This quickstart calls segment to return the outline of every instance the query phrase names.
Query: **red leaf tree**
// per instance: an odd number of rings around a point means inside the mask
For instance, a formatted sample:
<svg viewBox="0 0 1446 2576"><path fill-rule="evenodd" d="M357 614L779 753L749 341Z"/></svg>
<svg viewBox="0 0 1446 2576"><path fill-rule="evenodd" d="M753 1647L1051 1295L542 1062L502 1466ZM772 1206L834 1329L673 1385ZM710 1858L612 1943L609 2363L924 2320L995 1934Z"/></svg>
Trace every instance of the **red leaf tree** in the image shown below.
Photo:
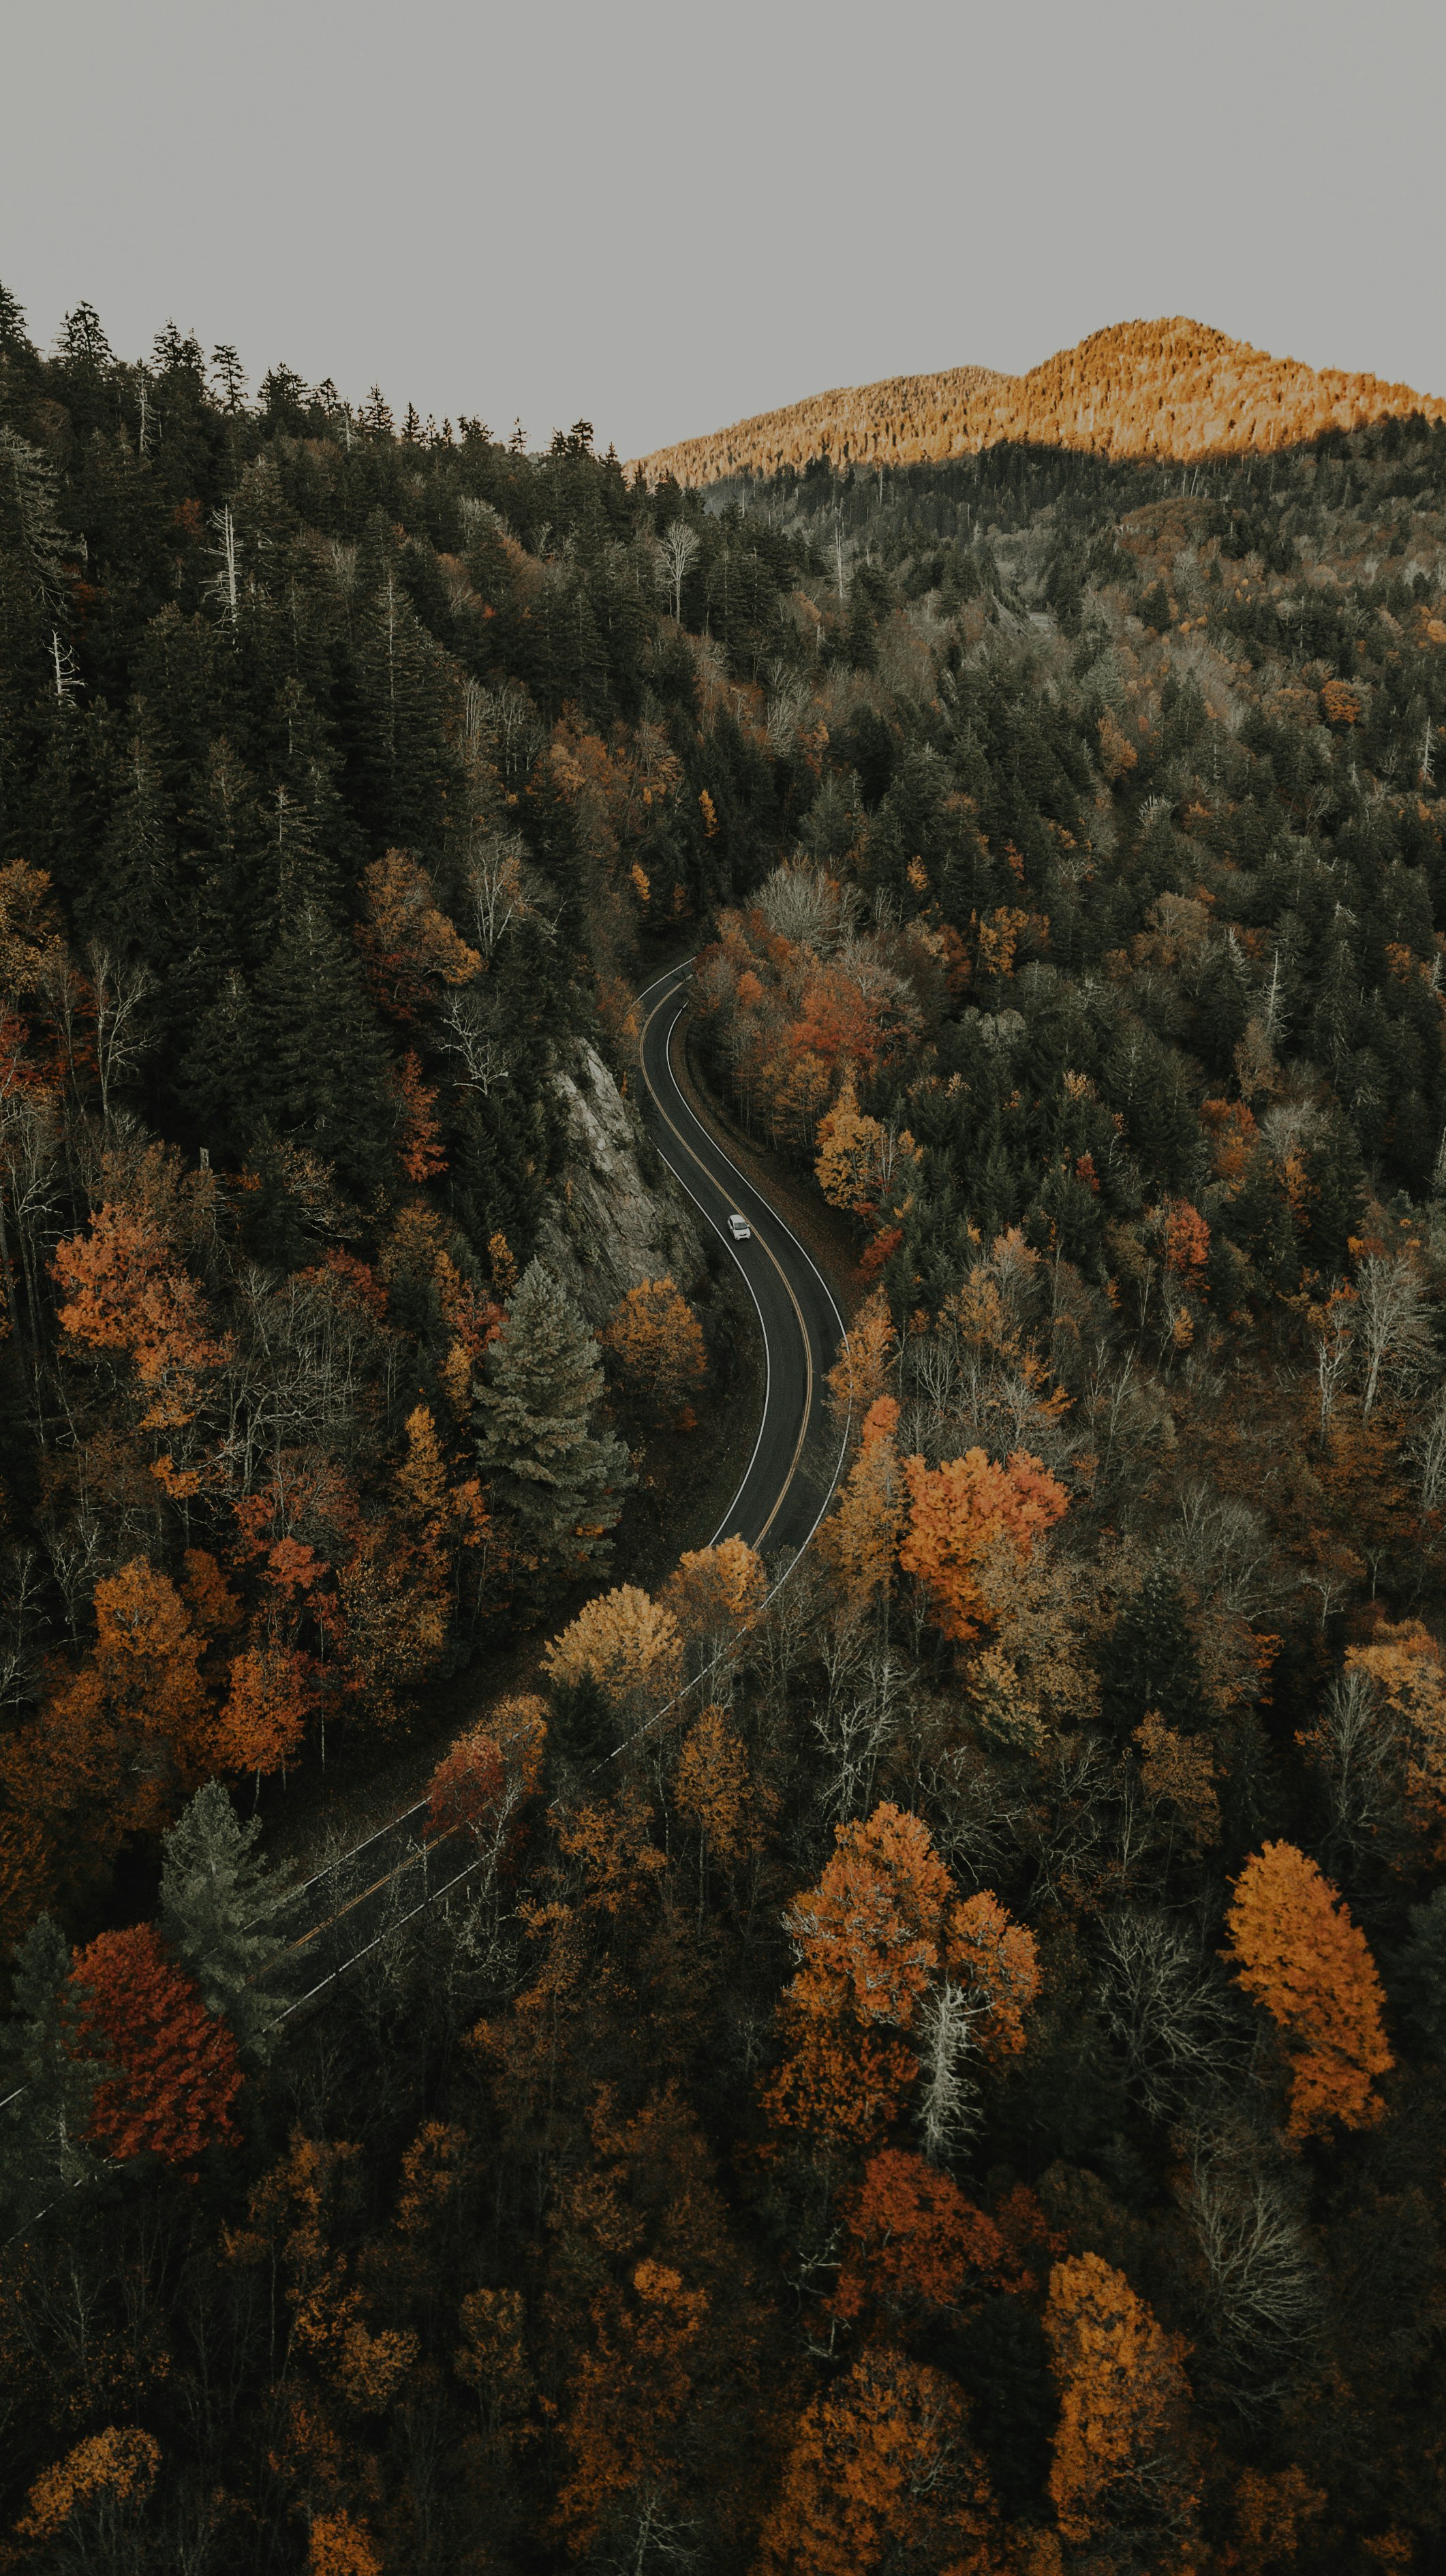
<svg viewBox="0 0 1446 2576"><path fill-rule="evenodd" d="M194 1981L169 1955L153 1925L103 1933L77 1956L70 1977L80 2052L111 2070L96 2087L90 2124L91 2141L120 2162L148 2151L174 2165L190 2164L208 2145L237 2139L230 2110L243 2082L236 2045L228 2026L207 2012Z"/></svg>

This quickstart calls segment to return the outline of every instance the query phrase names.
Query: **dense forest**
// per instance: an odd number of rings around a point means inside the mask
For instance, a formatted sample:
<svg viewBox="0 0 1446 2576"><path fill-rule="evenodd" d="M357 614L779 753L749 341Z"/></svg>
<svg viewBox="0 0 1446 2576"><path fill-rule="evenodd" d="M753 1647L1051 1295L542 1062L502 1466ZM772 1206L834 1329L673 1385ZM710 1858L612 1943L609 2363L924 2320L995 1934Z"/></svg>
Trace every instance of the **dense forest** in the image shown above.
<svg viewBox="0 0 1446 2576"><path fill-rule="evenodd" d="M86 306L43 357L0 302L1 1896L11 1989L0 2122L4 2566L94 2571L687 2570L812 2576L1431 2567L1445 2531L1446 1790L1446 867L1438 777L1446 688L1446 427L1409 416L1190 471L1011 440L946 462L684 488L625 474L580 422L544 450L269 374L251 398L235 357L166 328L145 365L117 360ZM727 1310L655 1277L591 1317L549 1255L578 1175L562 1098L585 1055L632 1098L638 987L695 949L697 1073L842 1248L851 1325L830 1382L847 1461L835 1509L795 1564L700 1544L646 1589L628 1539L637 1464L729 1360ZM423 1720L443 1682L469 1709L436 1740L432 1819L476 1849L469 1876L296 2014L287 1876L265 1859L267 1800ZM498 1682L503 1652L542 1640L535 1691Z"/></svg>

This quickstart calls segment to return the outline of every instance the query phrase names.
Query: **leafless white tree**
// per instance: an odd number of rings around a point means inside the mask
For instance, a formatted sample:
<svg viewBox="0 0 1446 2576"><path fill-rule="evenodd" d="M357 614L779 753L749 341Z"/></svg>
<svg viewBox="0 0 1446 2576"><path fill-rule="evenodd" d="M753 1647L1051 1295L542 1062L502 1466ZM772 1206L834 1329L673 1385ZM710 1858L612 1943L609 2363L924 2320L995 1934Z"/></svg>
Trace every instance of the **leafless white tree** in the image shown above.
<svg viewBox="0 0 1446 2576"><path fill-rule="evenodd" d="M93 1038L103 1124L109 1124L113 1089L139 1059L147 1042L141 1011L156 980L143 965L116 959L109 950L92 942L87 951L94 1010Z"/></svg>
<svg viewBox="0 0 1446 2576"><path fill-rule="evenodd" d="M1182 2197L1209 2283L1205 2328L1222 2391L1241 2414L1251 2419L1269 2411L1284 2393L1315 2342L1322 2316L1321 2286L1295 2191L1283 2178L1261 2170L1246 2154L1205 2138L1192 2145Z"/></svg>
<svg viewBox="0 0 1446 2576"><path fill-rule="evenodd" d="M980 2121L977 2086L970 2064L974 2025L981 2007L971 2002L967 1991L946 1980L930 1991L920 2007L917 2028L917 2049L921 2078L917 2114L923 2154L929 2163L946 2163L965 2146Z"/></svg>
<svg viewBox="0 0 1446 2576"><path fill-rule="evenodd" d="M684 520L676 520L669 525L662 539L662 549L667 578L672 589L674 617L681 620L681 596L684 580L699 552L699 539L696 531Z"/></svg>
<svg viewBox="0 0 1446 2576"><path fill-rule="evenodd" d="M1151 2117L1169 2117L1204 2090L1222 2083L1240 2058L1241 2044L1229 1995L1217 1965L1206 1958L1190 1932L1161 1912L1128 1908L1104 1919L1099 2000L1102 2022L1122 2054L1127 2080Z"/></svg>
<svg viewBox="0 0 1446 2576"><path fill-rule="evenodd" d="M1423 1376L1434 1360L1429 1301L1421 1275L1407 1254L1374 1254L1361 1261L1357 1274L1359 1338L1363 1366L1362 1419L1368 1419L1383 1381L1399 1387Z"/></svg>

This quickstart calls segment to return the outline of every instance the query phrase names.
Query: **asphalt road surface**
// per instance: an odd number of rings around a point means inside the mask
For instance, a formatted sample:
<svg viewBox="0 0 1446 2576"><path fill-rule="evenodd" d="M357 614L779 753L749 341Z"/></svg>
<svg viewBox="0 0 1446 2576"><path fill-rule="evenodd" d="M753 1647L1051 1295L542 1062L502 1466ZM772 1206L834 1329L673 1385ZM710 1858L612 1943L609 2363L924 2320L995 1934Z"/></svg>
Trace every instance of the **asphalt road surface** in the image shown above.
<svg viewBox="0 0 1446 2576"><path fill-rule="evenodd" d="M641 1049L649 1129L662 1157L737 1266L757 1312L765 1359L766 1395L752 1457L712 1543L736 1534L764 1553L806 1546L833 1493L841 1463L841 1439L826 1410L826 1379L844 1332L843 1319L825 1279L782 1219L736 1167L689 1107L674 1070L674 1055L682 1041L679 1026L689 1007L692 965L689 960L660 978L639 997L644 1019ZM750 1240L735 1242L726 1222L737 1211L753 1228Z"/></svg>

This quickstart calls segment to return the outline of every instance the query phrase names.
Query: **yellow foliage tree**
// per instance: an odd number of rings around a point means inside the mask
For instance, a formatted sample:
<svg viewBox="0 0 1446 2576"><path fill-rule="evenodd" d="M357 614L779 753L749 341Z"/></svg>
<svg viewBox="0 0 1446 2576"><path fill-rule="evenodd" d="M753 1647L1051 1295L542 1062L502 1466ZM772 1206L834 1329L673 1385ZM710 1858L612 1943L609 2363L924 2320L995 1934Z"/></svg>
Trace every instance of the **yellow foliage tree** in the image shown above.
<svg viewBox="0 0 1446 2576"><path fill-rule="evenodd" d="M767 1580L761 1558L736 1535L709 1548L685 1552L662 1590L659 1599L672 1616L697 1668L725 1654L741 1637L763 1602Z"/></svg>
<svg viewBox="0 0 1446 2576"><path fill-rule="evenodd" d="M850 1424L855 1442L861 1437L864 1420L877 1400L888 1392L896 1350L896 1338L884 1291L876 1289L859 1309L841 1343L838 1358L828 1374L830 1408L841 1425Z"/></svg>
<svg viewBox="0 0 1446 2576"><path fill-rule="evenodd" d="M878 1396L868 1409L862 1425L862 1444L839 1501L818 1535L819 1550L850 1602L863 1604L890 1587L906 1511L893 1432L899 1408L891 1396Z"/></svg>
<svg viewBox="0 0 1446 2576"><path fill-rule="evenodd" d="M673 1611L638 1587L621 1586L588 1602L564 1632L544 1649L543 1664L552 1682L570 1686L590 1676L616 1712L625 1713L642 1701L657 1705L672 1696L682 1679L682 1641Z"/></svg>
<svg viewBox="0 0 1446 2576"><path fill-rule="evenodd" d="M631 1393L660 1413L684 1402L701 1387L706 1376L706 1354L698 1318L669 1275L655 1281L646 1279L625 1294L601 1335Z"/></svg>
<svg viewBox="0 0 1446 2576"><path fill-rule="evenodd" d="M1381 1625L1371 1643L1346 1649L1345 1671L1363 1673L1374 1687L1411 1825L1427 1839L1436 1859L1446 1854L1446 1674L1439 1645L1419 1622Z"/></svg>
<svg viewBox="0 0 1446 2576"><path fill-rule="evenodd" d="M884 1131L879 1121L860 1112L852 1076L846 1075L837 1100L819 1122L815 1174L828 1203L851 1214L871 1214L877 1192L879 1163Z"/></svg>
<svg viewBox="0 0 1446 2576"><path fill-rule="evenodd" d="M455 986L467 983L481 971L482 957L467 945L439 907L427 870L407 851L393 848L363 871L365 918L356 935L373 990L385 1010L406 1025L433 996L440 983Z"/></svg>

